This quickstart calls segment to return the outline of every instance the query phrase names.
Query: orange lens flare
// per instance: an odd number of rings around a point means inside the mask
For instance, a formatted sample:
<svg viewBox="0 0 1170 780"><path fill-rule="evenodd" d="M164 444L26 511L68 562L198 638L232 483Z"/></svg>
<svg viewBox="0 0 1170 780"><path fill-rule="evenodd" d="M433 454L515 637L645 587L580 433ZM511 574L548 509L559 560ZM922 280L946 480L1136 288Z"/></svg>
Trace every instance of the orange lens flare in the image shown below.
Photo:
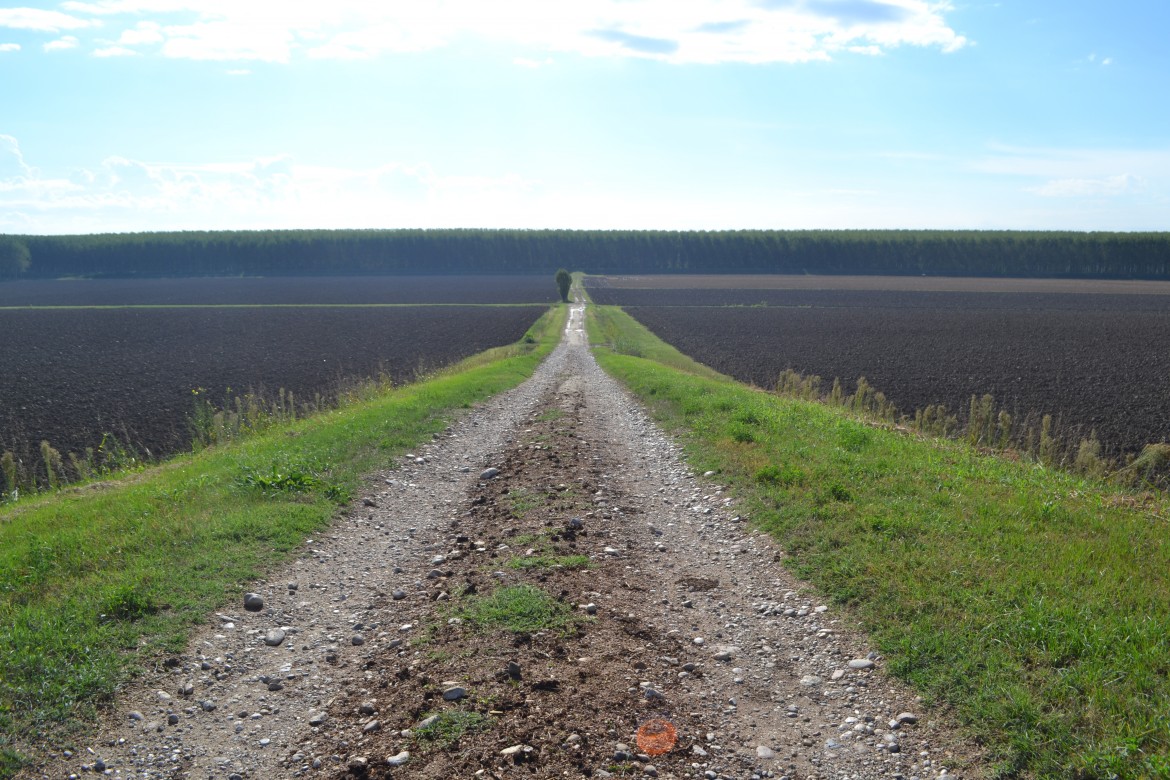
<svg viewBox="0 0 1170 780"><path fill-rule="evenodd" d="M670 751L677 742L677 733L674 725L668 721L660 719L653 719L643 723L636 733L636 741L639 748L645 753L652 756L662 755Z"/></svg>

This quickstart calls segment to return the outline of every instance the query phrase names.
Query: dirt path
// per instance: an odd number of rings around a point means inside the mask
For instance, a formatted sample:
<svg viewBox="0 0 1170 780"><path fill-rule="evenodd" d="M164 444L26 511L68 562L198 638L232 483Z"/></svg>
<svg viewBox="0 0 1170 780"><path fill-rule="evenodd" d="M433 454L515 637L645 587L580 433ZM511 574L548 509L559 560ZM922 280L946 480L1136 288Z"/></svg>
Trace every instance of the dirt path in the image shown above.
<svg viewBox="0 0 1170 780"><path fill-rule="evenodd" d="M441 437L377 478L366 497L274 579L254 584L264 607L221 615L170 668L160 670L118 704L106 733L83 755L65 756L43 774L54 778L93 773L142 778L547 777L839 778L977 776L977 756L883 673L883 660L780 566L780 552L741 520L713 474L698 478L681 463L678 449L595 363L584 343L581 308L575 306L562 344L528 383L476 410ZM559 629L481 629L463 606L495 591L535 586L567 608L570 623ZM678 734L672 750L648 756L635 734L651 720L667 720Z"/></svg>

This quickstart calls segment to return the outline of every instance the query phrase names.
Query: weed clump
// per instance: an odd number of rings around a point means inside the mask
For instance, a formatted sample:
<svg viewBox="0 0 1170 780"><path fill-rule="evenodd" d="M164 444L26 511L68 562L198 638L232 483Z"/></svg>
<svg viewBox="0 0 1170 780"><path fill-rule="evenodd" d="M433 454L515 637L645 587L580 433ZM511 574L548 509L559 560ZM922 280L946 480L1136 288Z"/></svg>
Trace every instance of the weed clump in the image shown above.
<svg viewBox="0 0 1170 780"><path fill-rule="evenodd" d="M569 555L565 556L547 555L537 555L515 558L509 561L506 565L510 568L525 570L530 569L543 569L562 568L574 570L587 569L591 567L591 562L587 555Z"/></svg>
<svg viewBox="0 0 1170 780"><path fill-rule="evenodd" d="M567 631L576 621L570 606L555 599L539 588L529 585L519 585L499 589L486 596L472 599L465 606L459 616L468 623L480 629L500 628L516 633L533 633L544 630Z"/></svg>
<svg viewBox="0 0 1170 780"><path fill-rule="evenodd" d="M450 710L432 714L423 719L424 724L414 730L414 737L424 746L445 749L450 747L466 734L482 730L490 726L492 720L486 716L476 712L457 710Z"/></svg>

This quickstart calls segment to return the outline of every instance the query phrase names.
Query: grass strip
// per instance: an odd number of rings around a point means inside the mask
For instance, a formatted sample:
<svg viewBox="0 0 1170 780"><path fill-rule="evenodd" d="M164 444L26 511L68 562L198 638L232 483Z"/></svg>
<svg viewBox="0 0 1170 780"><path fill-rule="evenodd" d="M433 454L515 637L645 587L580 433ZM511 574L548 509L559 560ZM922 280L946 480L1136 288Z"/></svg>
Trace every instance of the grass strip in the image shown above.
<svg viewBox="0 0 1170 780"><path fill-rule="evenodd" d="M888 671L914 685L933 704L949 705L972 735L987 746L999 777L1170 777L1170 507L1164 496L1141 495L1032 464L983 455L964 443L921 438L851 417L839 408L782 398L717 377L672 350L618 309L600 308L590 317L590 332L600 364L641 398L664 427L681 435L696 470L716 470L738 498L754 524L771 533L788 553L787 566L853 613L888 660Z"/></svg>
<svg viewBox="0 0 1170 780"><path fill-rule="evenodd" d="M423 720L424 724L414 729L414 738L423 746L428 748L447 749L455 745L464 735L484 730L490 727L494 721L490 718L477 712L462 710L448 710L427 715Z"/></svg>
<svg viewBox="0 0 1170 780"><path fill-rule="evenodd" d="M589 557L585 555L567 555L563 556L542 554L531 556L512 558L505 564L510 568L522 570L563 568L573 570L591 569L592 563Z"/></svg>
<svg viewBox="0 0 1170 780"><path fill-rule="evenodd" d="M498 589L485 596L472 598L460 609L459 616L473 626L480 629L500 628L517 633L533 633L546 630L565 631L577 622L570 606L555 599L538 587L527 585L518 585Z"/></svg>
<svg viewBox="0 0 1170 780"><path fill-rule="evenodd" d="M183 651L191 631L219 606L235 601L245 584L278 565L310 535L326 526L367 474L444 428L458 411L522 382L559 340L568 308L559 305L542 316L518 344L486 351L438 373L434 378L265 432L236 444L179 457L143 472L39 496L0 508L0 778L10 777L20 762L18 753L41 746L70 747L92 727L96 711L136 672L165 654Z"/></svg>

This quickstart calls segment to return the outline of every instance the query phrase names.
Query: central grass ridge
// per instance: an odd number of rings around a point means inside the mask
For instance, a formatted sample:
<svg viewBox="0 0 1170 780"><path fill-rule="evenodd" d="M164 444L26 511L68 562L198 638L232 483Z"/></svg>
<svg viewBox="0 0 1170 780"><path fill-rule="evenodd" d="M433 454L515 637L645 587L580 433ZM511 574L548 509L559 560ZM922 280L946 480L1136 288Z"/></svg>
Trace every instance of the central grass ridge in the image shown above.
<svg viewBox="0 0 1170 780"><path fill-rule="evenodd" d="M539 588L529 585L518 585L501 588L486 596L473 598L464 606L458 615L465 621L478 628L500 628L517 633L535 633L539 631L567 631L577 620L570 606L555 599Z"/></svg>

